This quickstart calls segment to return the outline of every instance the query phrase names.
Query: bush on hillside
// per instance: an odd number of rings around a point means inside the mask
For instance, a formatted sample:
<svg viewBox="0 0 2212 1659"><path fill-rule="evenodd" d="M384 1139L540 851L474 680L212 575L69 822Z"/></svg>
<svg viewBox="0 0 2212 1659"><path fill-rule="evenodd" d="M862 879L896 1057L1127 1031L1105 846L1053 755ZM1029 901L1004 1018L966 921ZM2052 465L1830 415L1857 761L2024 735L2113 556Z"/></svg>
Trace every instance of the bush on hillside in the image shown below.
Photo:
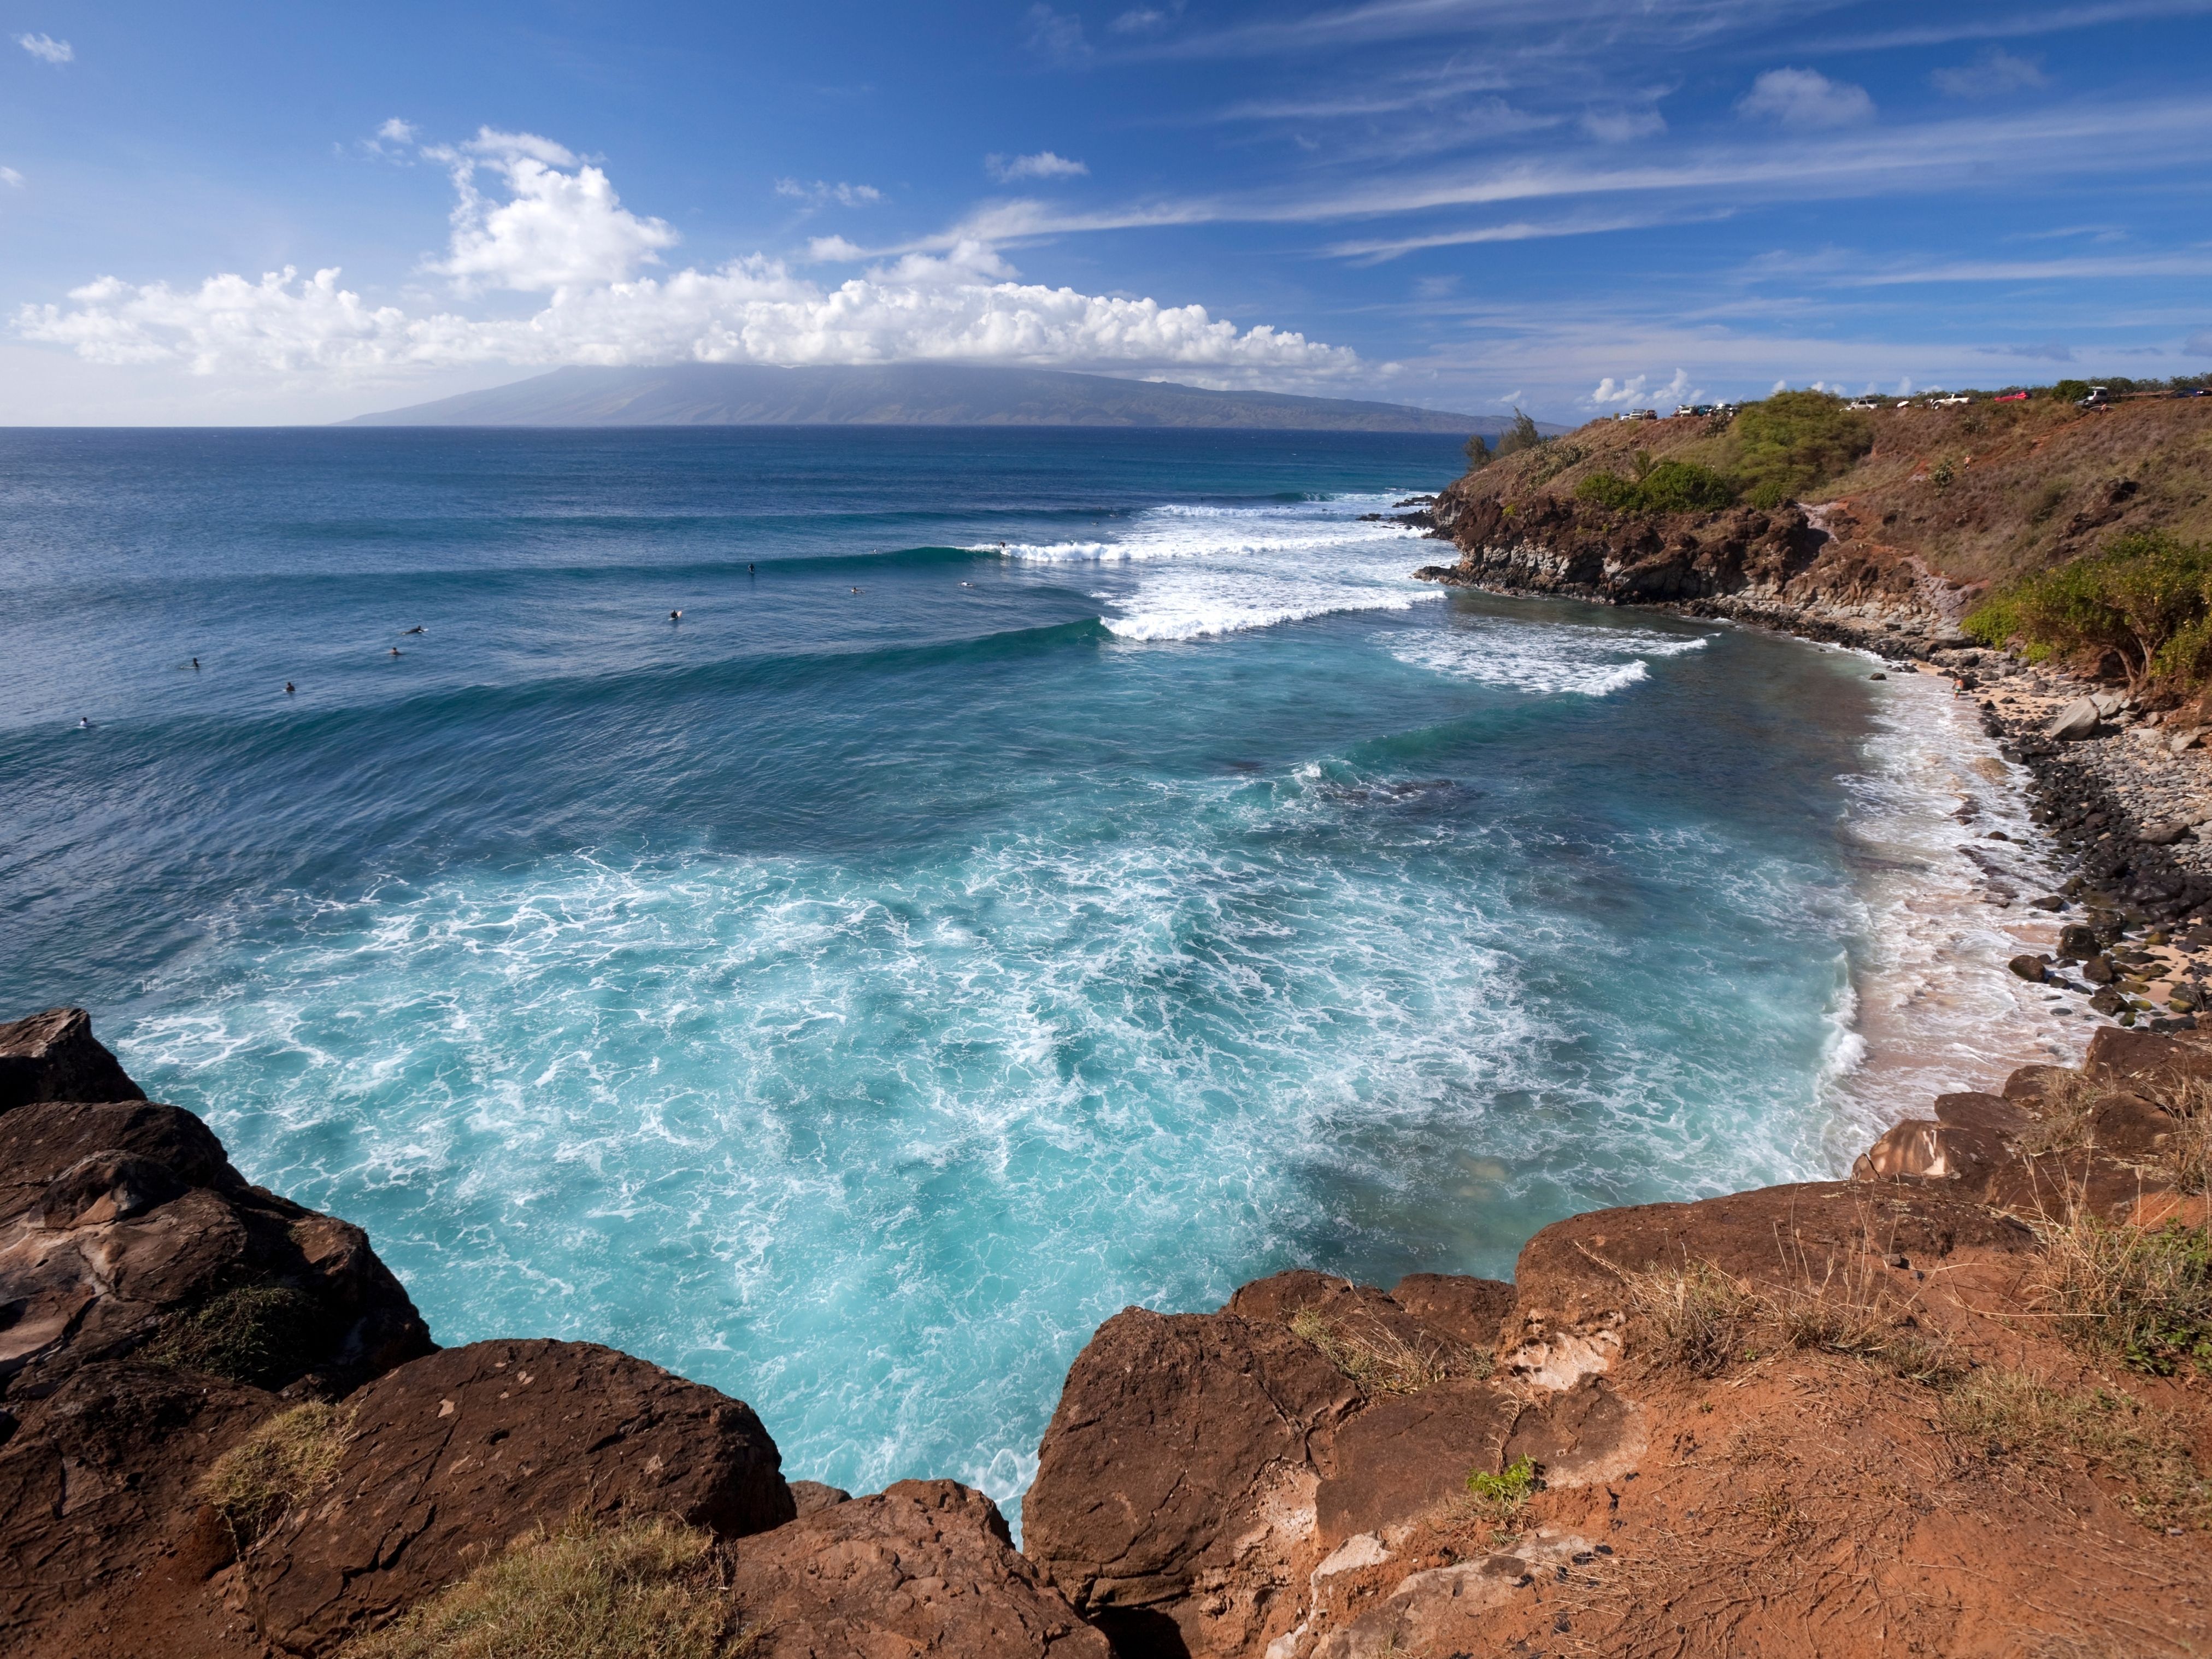
<svg viewBox="0 0 2212 1659"><path fill-rule="evenodd" d="M1610 472L1598 472L1584 478L1576 491L1577 499L1616 511L1674 512L1710 512L1721 510L1735 503L1736 491L1726 478L1710 469L1691 463L1668 459L1650 465L1647 452L1638 452L1638 477L1632 481Z"/></svg>
<svg viewBox="0 0 2212 1659"><path fill-rule="evenodd" d="M1771 510L1847 471L1874 447L1874 424L1862 413L1847 409L1841 398L1814 391L1779 392L1764 401L1747 404L1736 415L1730 431L1738 453L1734 471L1736 485L1753 505Z"/></svg>
<svg viewBox="0 0 2212 1659"><path fill-rule="evenodd" d="M2047 395L2054 401L2075 402L2087 395L2090 389L2089 382L2079 380L2069 379L2058 381L2050 388Z"/></svg>
<svg viewBox="0 0 2212 1659"><path fill-rule="evenodd" d="M1488 465L1494 458L1493 453L1482 435L1478 433L1468 436L1464 447L1469 473L1478 471Z"/></svg>
<svg viewBox="0 0 2212 1659"><path fill-rule="evenodd" d="M2212 664L2212 549L2154 531L2115 536L2101 550L2020 580L1993 594L1966 616L1966 632L1993 647L2017 639L2033 661L2057 656L2117 655L2134 691L2159 676L2194 681Z"/></svg>
<svg viewBox="0 0 2212 1659"><path fill-rule="evenodd" d="M1547 441L1540 434L1534 420L1516 408L1512 427L1500 435L1494 454L1500 459L1527 450L1540 448Z"/></svg>

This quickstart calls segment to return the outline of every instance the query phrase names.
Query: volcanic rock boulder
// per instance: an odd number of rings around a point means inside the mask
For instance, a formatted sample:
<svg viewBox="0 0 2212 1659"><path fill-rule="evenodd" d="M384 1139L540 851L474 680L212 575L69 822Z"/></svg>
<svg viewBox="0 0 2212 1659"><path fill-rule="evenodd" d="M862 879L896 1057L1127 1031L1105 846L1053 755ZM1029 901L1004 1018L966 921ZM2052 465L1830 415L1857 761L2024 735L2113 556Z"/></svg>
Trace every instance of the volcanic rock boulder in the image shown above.
<svg viewBox="0 0 2212 1659"><path fill-rule="evenodd" d="M430 1348L428 1332L404 1291L374 1255L362 1230L250 1187L229 1164L217 1139L192 1114L161 1103L127 1100L105 1103L37 1101L0 1116L0 1391L10 1410L56 1388L76 1365L134 1354L272 1389L301 1382L333 1392Z"/></svg>
<svg viewBox="0 0 2212 1659"><path fill-rule="evenodd" d="M1233 1314L1168 1316L1129 1308L1104 1323L1077 1358L1040 1448L1038 1474L1024 1501L1024 1550L1049 1583L1130 1656L1241 1652L1289 1625L1297 1587L1317 1559L1316 1502L1332 1433L1364 1404L1360 1390L1320 1352L1279 1324Z"/></svg>
<svg viewBox="0 0 2212 1659"><path fill-rule="evenodd" d="M988 1497L952 1481L897 1482L880 1494L820 1507L789 1524L745 1540L735 1547L730 1589L760 1659L849 1659L854 1656L933 1655L994 1659L1111 1659L1113 1650L1011 1547L1006 1525Z"/></svg>
<svg viewBox="0 0 2212 1659"><path fill-rule="evenodd" d="M288 1654L328 1654L356 1631L375 1626L489 1559L536 1522L556 1525L579 1510L598 1518L663 1513L733 1539L783 1524L796 1513L773 1442L749 1406L624 1353L592 1345L542 1340L486 1341L429 1355L386 1374L341 1402L339 1465L325 1496L299 1508L246 1552L240 1565L255 1623L270 1643Z"/></svg>
<svg viewBox="0 0 2212 1659"><path fill-rule="evenodd" d="M34 1102L58 1101L96 1102L143 1100L143 1093L123 1070L112 1054L92 1036L90 1018L82 1008L51 1009L20 1020L0 1024L0 1114Z"/></svg>
<svg viewBox="0 0 2212 1659"><path fill-rule="evenodd" d="M168 1659L252 1650L246 1631L202 1586L212 1562L189 1559L196 1486L218 1455L281 1405L264 1391L202 1375L127 1362L78 1366L46 1397L26 1407L22 1421L0 1451L0 1650L19 1659L127 1659L157 1653Z"/></svg>
<svg viewBox="0 0 2212 1659"><path fill-rule="evenodd" d="M1393 1530L1464 1495L1469 1473L1496 1470L1526 1406L1482 1381L1511 1287L1475 1279L1416 1274L1393 1294L1319 1273L1292 1271L1243 1285L1219 1314L1165 1316L1130 1309L1106 1323L1077 1360L1041 1449L1038 1475L1024 1503L1024 1547L1048 1579L1110 1637L1124 1656L1255 1655L1300 1625L1325 1574L1316 1574L1358 1534Z"/></svg>

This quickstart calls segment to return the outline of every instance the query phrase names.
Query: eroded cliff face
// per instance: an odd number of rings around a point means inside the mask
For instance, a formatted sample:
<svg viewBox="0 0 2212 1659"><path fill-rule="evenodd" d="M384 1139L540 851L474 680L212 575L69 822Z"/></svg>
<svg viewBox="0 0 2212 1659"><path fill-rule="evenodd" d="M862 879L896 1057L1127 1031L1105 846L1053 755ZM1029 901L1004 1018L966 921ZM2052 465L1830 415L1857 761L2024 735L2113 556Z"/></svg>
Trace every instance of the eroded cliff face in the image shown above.
<svg viewBox="0 0 2212 1659"><path fill-rule="evenodd" d="M1620 513L1544 490L1503 495L1478 483L1479 475L1446 489L1431 510L1437 532L1460 550L1457 563L1423 568L1422 579L1492 591L1624 604L1665 604L1691 613L1753 622L1847 643L1922 653L1954 643L1966 592L1905 550L1881 541L1845 507L1766 512L1743 507L1711 514Z"/></svg>

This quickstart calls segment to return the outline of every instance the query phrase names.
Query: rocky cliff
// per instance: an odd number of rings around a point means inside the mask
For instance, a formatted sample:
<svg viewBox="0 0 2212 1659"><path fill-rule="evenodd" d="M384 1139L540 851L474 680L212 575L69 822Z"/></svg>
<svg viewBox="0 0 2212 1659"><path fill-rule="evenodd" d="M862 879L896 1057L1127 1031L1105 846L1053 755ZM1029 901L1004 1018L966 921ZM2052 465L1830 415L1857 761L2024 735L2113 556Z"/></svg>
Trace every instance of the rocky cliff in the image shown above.
<svg viewBox="0 0 2212 1659"><path fill-rule="evenodd" d="M1420 571L1426 579L1504 592L1674 605L1690 613L1739 619L1911 657L1958 645L1956 621L1990 581L2074 557L2120 531L2159 527L2190 538L2212 533L2212 407L2196 400L2131 402L2100 412L2045 402L1877 410L1865 417L1872 449L1796 503L1773 511L1651 512L1613 509L1576 497L1585 480L1673 460L1728 470L1734 441L1726 418L1597 422L1463 477L1438 495L1430 515L1437 534L1455 544L1458 561Z"/></svg>
<svg viewBox="0 0 2212 1659"><path fill-rule="evenodd" d="M1497 1654L2196 1653L2212 1642L2212 1486L2198 1472L2212 1430L2196 1369L2212 1352L2204 1188L2212 1168L2212 1050L2188 1038L2105 1029L2080 1069L2026 1066L1996 1095L1949 1095L1870 1148L1850 1179L1574 1217L1529 1241L1511 1283L1419 1273L1387 1290L1297 1271L1247 1285L1215 1313L1116 1315L1078 1356L1042 1447L1020 1553L989 1499L951 1481L908 1481L862 1498L786 1476L769 1430L744 1403L594 1344L501 1340L441 1351L359 1231L250 1186L192 1115L141 1099L76 1010L0 1027L0 1632L11 1656L1018 1656L1305 1659Z"/></svg>

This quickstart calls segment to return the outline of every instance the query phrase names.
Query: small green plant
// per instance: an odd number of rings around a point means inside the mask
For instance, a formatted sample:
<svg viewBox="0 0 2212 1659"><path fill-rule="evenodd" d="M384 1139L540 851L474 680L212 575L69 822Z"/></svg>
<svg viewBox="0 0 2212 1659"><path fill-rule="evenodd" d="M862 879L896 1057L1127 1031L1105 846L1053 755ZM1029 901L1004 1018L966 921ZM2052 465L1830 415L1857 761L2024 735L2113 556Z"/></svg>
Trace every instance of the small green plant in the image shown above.
<svg viewBox="0 0 2212 1659"><path fill-rule="evenodd" d="M351 1430L352 1417L324 1402L312 1401L264 1419L218 1459L200 1486L200 1495L226 1522L240 1553L269 1531L286 1513L303 1507L336 1479Z"/></svg>
<svg viewBox="0 0 2212 1659"><path fill-rule="evenodd" d="M1538 1468L1531 1458L1525 1455L1514 1460L1498 1474L1479 1471L1469 1474L1465 1485L1469 1495L1501 1521L1520 1512L1540 1484Z"/></svg>
<svg viewBox="0 0 2212 1659"><path fill-rule="evenodd" d="M1954 482L1956 474L1950 459L1947 458L1939 461L1930 471L1929 477L1930 482L1939 490L1947 489Z"/></svg>
<svg viewBox="0 0 2212 1659"><path fill-rule="evenodd" d="M723 1583L723 1565L709 1533L659 1516L601 1523L579 1514L556 1531L542 1527L515 1540L505 1553L415 1607L393 1626L356 1639L341 1650L342 1659L738 1659L758 1650L763 1630L738 1627L738 1614Z"/></svg>

